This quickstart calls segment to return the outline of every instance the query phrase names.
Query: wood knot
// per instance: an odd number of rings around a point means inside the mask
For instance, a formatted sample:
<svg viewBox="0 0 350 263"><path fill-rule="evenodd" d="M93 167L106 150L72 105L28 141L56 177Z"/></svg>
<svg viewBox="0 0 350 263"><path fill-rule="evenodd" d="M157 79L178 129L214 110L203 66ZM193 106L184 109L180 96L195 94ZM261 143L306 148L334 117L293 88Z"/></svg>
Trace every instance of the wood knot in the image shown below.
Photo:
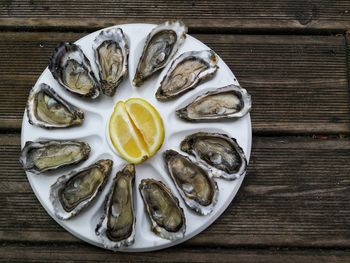
<svg viewBox="0 0 350 263"><path fill-rule="evenodd" d="M301 25L306 25L310 23L311 21L317 17L318 10L317 5L313 4L309 2L304 2L299 5L297 5L297 9L295 15L296 18Z"/></svg>

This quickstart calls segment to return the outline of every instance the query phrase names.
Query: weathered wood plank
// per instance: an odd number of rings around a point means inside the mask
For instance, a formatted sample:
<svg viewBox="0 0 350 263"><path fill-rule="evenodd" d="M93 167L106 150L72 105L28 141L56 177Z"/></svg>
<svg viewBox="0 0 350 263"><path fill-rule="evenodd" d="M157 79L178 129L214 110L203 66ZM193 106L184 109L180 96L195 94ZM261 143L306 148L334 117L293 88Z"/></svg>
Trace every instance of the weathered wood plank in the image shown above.
<svg viewBox="0 0 350 263"><path fill-rule="evenodd" d="M50 262L54 263L69 262L197 262L233 262L246 263L250 262L263 263L263 262L272 263L282 262L289 263L300 262L311 263L328 262L326 263L345 262L349 262L350 258L350 252L337 250L305 250L283 250L237 249L233 250L219 249L188 249L178 246L174 248L148 253L116 253L92 247L71 245L52 245L48 244L40 245L27 245L9 244L0 247L0 262Z"/></svg>
<svg viewBox="0 0 350 263"><path fill-rule="evenodd" d="M96 2L92 0L86 1L67 1L61 0L45 1L14 0L16 1L3 1L0 11L0 27L15 28L53 28L61 30L63 28L94 29L124 23L159 23L169 19L182 19L191 29L208 30L237 30L241 31L248 30L278 30L282 32L289 30L305 30L344 31L350 28L350 3L346 0L329 1L309 0L283 1L275 0L261 1L257 0L237 1L226 1L222 0L212 1L192 1L130 0L113 1L107 0Z"/></svg>
<svg viewBox="0 0 350 263"><path fill-rule="evenodd" d="M348 70L347 69L348 79L348 83L349 97L350 99L350 36L348 33L345 37L346 47L347 62L347 66ZM350 120L350 115L349 118Z"/></svg>
<svg viewBox="0 0 350 263"><path fill-rule="evenodd" d="M186 247L192 246L225 247L252 246L267 247L272 246L311 247L345 247L350 248L350 230L349 226L350 202L350 182L349 178L350 162L350 139L328 139L328 140L292 137L254 137L252 156L248 174L237 196L224 214L207 230L185 243ZM18 162L19 150L19 135L0 135L0 167L2 172L0 176L0 241L23 242L67 242L76 244L81 242L62 229L48 216L35 197Z"/></svg>
<svg viewBox="0 0 350 263"><path fill-rule="evenodd" d="M350 98L348 88L346 50L344 37L328 36L272 36L238 35L194 35L215 50L226 62L236 75L241 84L249 90L253 98L253 109L252 113L253 131L259 133L350 133ZM47 64L51 53L58 42L79 39L83 34L50 32L48 33L17 33L3 33L0 42L0 104L0 129L19 129L21 125L21 119L29 90Z"/></svg>

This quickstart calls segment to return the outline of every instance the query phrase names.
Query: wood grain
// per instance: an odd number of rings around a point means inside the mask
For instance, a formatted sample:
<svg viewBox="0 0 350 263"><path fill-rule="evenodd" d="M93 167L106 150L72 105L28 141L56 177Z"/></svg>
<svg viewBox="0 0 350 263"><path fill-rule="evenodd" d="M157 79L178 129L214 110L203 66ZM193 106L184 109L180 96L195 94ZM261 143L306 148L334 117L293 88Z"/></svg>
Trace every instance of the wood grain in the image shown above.
<svg viewBox="0 0 350 263"><path fill-rule="evenodd" d="M179 246L173 248L155 252L145 253L116 253L92 247L72 245L57 245L45 244L33 246L34 245L18 245L8 244L0 247L0 253L1 255L0 262L50 262L54 263L69 262L194 262L198 263L203 262L232 262L247 263L251 262L262 263L275 263L279 262L290 263L299 262L314 263L325 262L329 263L338 262L348 263L350 259L350 251L328 250L324 251L316 250L269 250L234 249L230 250L222 249L204 249L194 248L190 249Z"/></svg>
<svg viewBox="0 0 350 263"><path fill-rule="evenodd" d="M189 1L135 0L68 1L62 0L3 0L0 7L0 156L0 262L231 262L309 262L350 262L350 138L338 135L350 135L350 36L335 36L330 34L347 33L350 28L350 0L344 0L244 0ZM76 238L59 226L45 211L36 198L18 161L20 150L20 130L24 107L30 89L46 66L53 49L60 41L74 41L94 30L117 24L132 23L161 23L169 19L182 19L189 27L189 32L218 53L235 74L241 85L248 89L253 98L253 110L251 114L254 134L252 156L247 176L235 199L221 217L205 231L185 243L169 249L150 253L114 253L91 246Z"/></svg>
<svg viewBox="0 0 350 263"><path fill-rule="evenodd" d="M290 36L246 35L210 35L200 34L195 36L217 52L233 71L240 82L252 94L253 102L252 121L254 134L329 133L350 133L350 99L348 85L346 46L344 37L328 36ZM3 33L0 42L0 90L0 129L19 129L28 93L30 89L46 66L53 49L61 41L73 41L79 39L84 34L51 32L43 33L19 33Z"/></svg>
<svg viewBox="0 0 350 263"><path fill-rule="evenodd" d="M194 238L184 243L185 247L199 246L232 248L241 246L252 247L267 247L274 246L279 247L350 248L350 230L349 226L350 202L350 181L348 175L350 168L350 139L315 139L303 137L254 137L252 157L247 176L236 198L222 216L209 228ZM75 244L84 244L57 225L44 210L36 199L18 162L19 150L19 135L0 135L0 165L2 172L0 176L0 242L63 242Z"/></svg>
<svg viewBox="0 0 350 263"><path fill-rule="evenodd" d="M58 30L69 29L94 29L124 23L160 23L169 19L182 19L192 30L219 30L238 31L253 30L286 32L287 30L295 32L300 31L311 32L315 31L334 32L340 32L350 29L350 3L346 0L329 1L306 0L289 0L285 1L273 0L261 1L257 0L235 1L218 0L214 1L196 1L128 0L113 1L109 0L97 1L66 1L62 0L40 1L16 0L14 1L2 1L0 12L0 28L25 28L46 29L50 28Z"/></svg>

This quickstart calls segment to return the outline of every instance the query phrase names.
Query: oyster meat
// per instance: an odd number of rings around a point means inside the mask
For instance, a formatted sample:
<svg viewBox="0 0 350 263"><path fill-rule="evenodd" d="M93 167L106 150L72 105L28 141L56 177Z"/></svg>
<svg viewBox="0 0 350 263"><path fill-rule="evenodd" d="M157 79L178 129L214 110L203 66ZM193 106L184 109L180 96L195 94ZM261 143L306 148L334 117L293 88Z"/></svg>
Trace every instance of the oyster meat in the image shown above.
<svg viewBox="0 0 350 263"><path fill-rule="evenodd" d="M213 208L217 201L218 189L216 182L210 177L210 173L206 169L206 168L192 161L187 157L173 150L166 150L163 155L165 162L170 175L185 203L194 211L202 215L206 215L212 212Z"/></svg>
<svg viewBox="0 0 350 263"><path fill-rule="evenodd" d="M61 43L55 50L50 60L49 69L54 77L59 83L61 85L69 91L75 94L85 97L89 97L93 99L97 98L99 95L99 86L91 67L90 61L86 57L83 52L78 45L71 43Z"/></svg>
<svg viewBox="0 0 350 263"><path fill-rule="evenodd" d="M93 44L93 48L95 55L95 61L99 70L99 74L101 89L103 93L109 96L113 96L115 93L117 88L125 77L127 76L128 70L128 60L129 48L128 41L123 32L121 28L111 28L113 29L105 30L101 31L99 35L95 39Z"/></svg>
<svg viewBox="0 0 350 263"><path fill-rule="evenodd" d="M81 162L87 159L90 153L90 147L87 143L83 142L71 141L36 141L38 142L27 141L25 145L21 152L20 161L24 169L25 170L37 174L50 170L57 169L57 168Z"/></svg>
<svg viewBox="0 0 350 263"><path fill-rule="evenodd" d="M44 128L63 128L71 126L81 125L84 119L84 113L82 110L75 107L67 102L62 98L47 84L42 83L38 85L33 87L30 92L26 107L28 119L30 124L38 126Z"/></svg>
<svg viewBox="0 0 350 263"><path fill-rule="evenodd" d="M181 55L173 61L168 71L161 82L159 87L156 93L156 98L161 101L165 101L173 99L192 89L194 89L202 80L210 78L214 75L218 68L217 64L218 60L217 55L213 51L209 50L205 50L201 51L192 51L186 52Z"/></svg>
<svg viewBox="0 0 350 263"><path fill-rule="evenodd" d="M162 182L151 179L143 179L139 186L139 190L143 199L146 211L149 217L151 224L152 231L159 236L166 239L173 240L183 238L186 230L186 225L185 218L183 210L179 205L179 200L174 196L169 188L165 186Z"/></svg>
<svg viewBox="0 0 350 263"><path fill-rule="evenodd" d="M91 204L101 191L103 188L112 169L113 161L108 159L103 159L90 166L77 171L74 171L66 175L59 177L56 182L51 186L50 193L50 200L52 203L54 210L56 216L60 219L66 220L76 215Z"/></svg>
<svg viewBox="0 0 350 263"><path fill-rule="evenodd" d="M243 117L250 111L251 107L251 98L247 91L239 86L233 85L229 85L224 87L223 87L216 90L210 91L198 97L193 101L189 104L183 108L176 111L177 116L185 120L190 121L205 121L226 119L231 118L231 119Z"/></svg>
<svg viewBox="0 0 350 263"><path fill-rule="evenodd" d="M134 188L135 168L133 164L127 164L122 170L117 173L113 181L113 184L106 198L103 216L97 226L95 231L97 236L99 236L103 243L105 248L110 249L115 251L120 247L131 245L134 241L135 231L135 225L134 204L133 196Z"/></svg>
<svg viewBox="0 0 350 263"><path fill-rule="evenodd" d="M186 38L187 28L181 21L177 21L171 22L168 21L159 25L152 30L148 35L145 42L142 54L139 60L134 79L133 80L133 84L138 87L142 85L144 81L154 74L156 72L166 66L182 44Z"/></svg>
<svg viewBox="0 0 350 263"><path fill-rule="evenodd" d="M188 136L181 142L181 150L195 156L197 160L209 167L214 177L220 177L229 180L234 180L244 174L247 168L247 161L244 153L242 149L234 138L230 138L228 135L216 133L199 132Z"/></svg>

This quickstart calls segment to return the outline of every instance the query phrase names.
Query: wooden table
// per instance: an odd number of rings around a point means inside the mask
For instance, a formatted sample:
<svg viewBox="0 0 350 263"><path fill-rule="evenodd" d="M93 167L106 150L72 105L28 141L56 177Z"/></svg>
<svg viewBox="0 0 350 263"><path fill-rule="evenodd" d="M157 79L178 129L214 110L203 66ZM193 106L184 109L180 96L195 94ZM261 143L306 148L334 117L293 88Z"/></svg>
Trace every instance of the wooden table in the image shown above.
<svg viewBox="0 0 350 263"><path fill-rule="evenodd" d="M350 262L350 146L349 39L346 30L350 28L350 0L327 1L305 0L183 1L139 0L116 1L112 0L88 1L47 1L3 0L0 9L0 164L1 168L0 179L0 262L119 262L134 261L157 262L163 261L194 262ZM54 47L61 41L73 41L94 30L117 24L130 23L159 23L174 18L183 20L189 27L189 33L201 40L217 52L234 72L242 85L251 93L253 100L252 120L253 130L253 143L252 156L247 176L237 196L224 214L208 229L194 238L178 246L157 252L136 254L114 253L91 246L79 240L61 228L43 209L32 192L25 174L18 163L22 116L29 90L48 63L48 59Z"/></svg>

